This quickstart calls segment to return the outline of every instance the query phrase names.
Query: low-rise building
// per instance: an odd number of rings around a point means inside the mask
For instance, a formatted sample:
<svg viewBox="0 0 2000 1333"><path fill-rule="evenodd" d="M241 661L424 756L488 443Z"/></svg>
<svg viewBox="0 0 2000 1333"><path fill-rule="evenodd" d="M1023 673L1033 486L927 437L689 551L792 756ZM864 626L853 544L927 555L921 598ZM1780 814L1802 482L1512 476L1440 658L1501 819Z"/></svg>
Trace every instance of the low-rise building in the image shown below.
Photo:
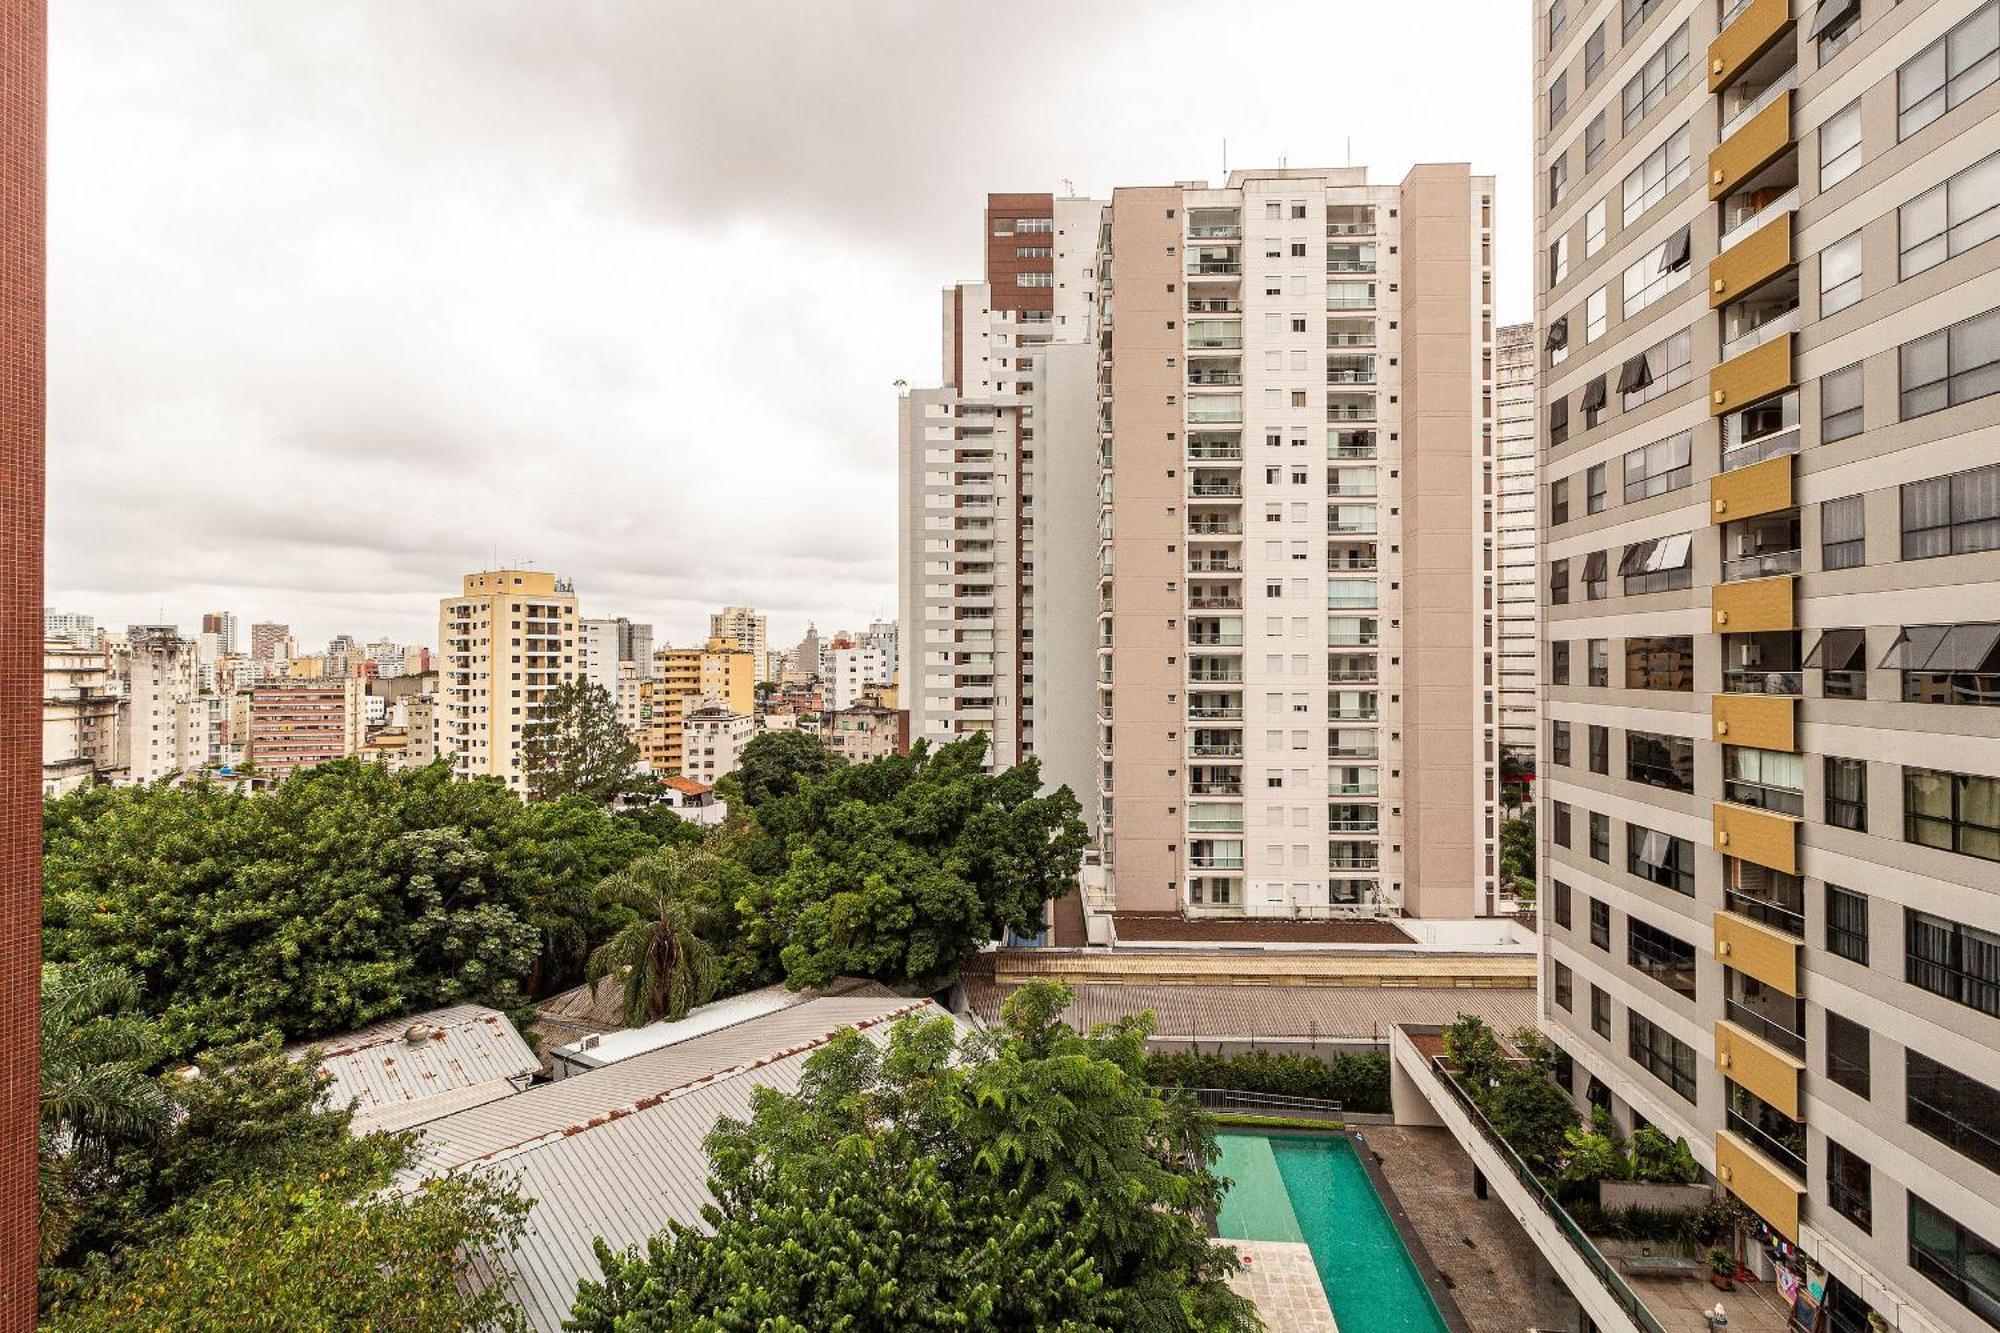
<svg viewBox="0 0 2000 1333"><path fill-rule="evenodd" d="M864 703L826 714L821 735L826 748L849 763L858 763L907 752L909 744L909 717L907 712Z"/></svg>
<svg viewBox="0 0 2000 1333"><path fill-rule="evenodd" d="M725 705L715 704L692 709L682 719L683 751L680 775L710 785L736 768L742 749L755 734L755 719L749 712L736 712Z"/></svg>
<svg viewBox="0 0 2000 1333"><path fill-rule="evenodd" d="M477 1004L463 1004L374 1023L356 1031L289 1048L295 1060L312 1056L329 1080L322 1102L329 1108L354 1106L353 1133L408 1131L467 1108L483 1106L525 1090L541 1070L541 1061L503 1013Z"/></svg>

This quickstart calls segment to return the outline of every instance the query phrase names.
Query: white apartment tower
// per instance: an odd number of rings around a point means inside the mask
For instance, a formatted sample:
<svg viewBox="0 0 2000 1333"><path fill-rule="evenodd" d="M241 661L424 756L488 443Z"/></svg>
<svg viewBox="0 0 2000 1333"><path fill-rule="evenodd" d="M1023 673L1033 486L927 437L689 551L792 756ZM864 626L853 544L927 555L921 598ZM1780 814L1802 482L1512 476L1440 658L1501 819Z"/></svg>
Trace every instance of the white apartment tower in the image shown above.
<svg viewBox="0 0 2000 1333"><path fill-rule="evenodd" d="M200 702L198 650L194 641L181 637L173 626L133 626L114 656L115 669L122 680L126 702L122 764L132 782L143 783L198 770L208 759L207 716Z"/></svg>
<svg viewBox="0 0 2000 1333"><path fill-rule="evenodd" d="M766 659L769 652L767 618L750 607L731 605L710 616L710 637L734 640L737 646L752 653L759 682L769 678Z"/></svg>
<svg viewBox="0 0 2000 1333"><path fill-rule="evenodd" d="M1493 182L1461 165L1418 166L1399 184L1370 184L1363 168L1235 171L1220 188L1199 183L1115 190L1096 245L1101 452L1097 723L1102 851L1116 912L1292 918L1374 913L1462 919L1495 911L1496 759L1491 263Z"/></svg>

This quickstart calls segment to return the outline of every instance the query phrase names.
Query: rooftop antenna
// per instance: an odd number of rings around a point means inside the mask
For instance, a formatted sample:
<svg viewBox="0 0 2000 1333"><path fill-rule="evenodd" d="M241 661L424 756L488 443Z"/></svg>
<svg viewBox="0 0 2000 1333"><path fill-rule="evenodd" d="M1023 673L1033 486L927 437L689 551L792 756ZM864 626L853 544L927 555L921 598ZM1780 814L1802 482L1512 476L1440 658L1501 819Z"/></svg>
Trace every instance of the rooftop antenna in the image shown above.
<svg viewBox="0 0 2000 1333"><path fill-rule="evenodd" d="M1228 174L1227 155L1227 141L1226 136L1221 139L1222 161L1222 172L1225 182Z"/></svg>
<svg viewBox="0 0 2000 1333"><path fill-rule="evenodd" d="M1075 198L1075 188L1073 179L1068 177L1062 177L1061 182L1065 192L1065 197L1070 198Z"/></svg>
<svg viewBox="0 0 2000 1333"><path fill-rule="evenodd" d="M1346 137L1346 165L1352 167L1352 138L1351 134Z"/></svg>

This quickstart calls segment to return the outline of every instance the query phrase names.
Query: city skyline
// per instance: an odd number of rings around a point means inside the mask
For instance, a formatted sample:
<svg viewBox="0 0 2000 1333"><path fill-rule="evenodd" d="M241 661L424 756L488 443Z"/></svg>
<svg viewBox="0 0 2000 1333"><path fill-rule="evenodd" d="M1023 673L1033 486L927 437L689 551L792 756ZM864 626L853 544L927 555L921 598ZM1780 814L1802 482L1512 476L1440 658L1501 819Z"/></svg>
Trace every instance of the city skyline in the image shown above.
<svg viewBox="0 0 2000 1333"><path fill-rule="evenodd" d="M1371 162L1387 178L1417 160L1466 160L1500 175L1499 319L1527 313L1527 92L1518 79L1439 78L1439 95L1393 118L1375 114L1401 83L1394 69L1362 66L1329 83L1323 65L1336 37L1381 50L1420 41L1442 70L1525 64L1527 39L1514 14L1467 2L1439 15L1273 13L1300 40L1263 52L1252 31L1212 31L1199 7L1031 7L1001 26L962 6L771 23L643 6L578 15L552 45L519 9L442 18L372 6L278 23L248 5L185 13L84 4L53 16L53 182L50 602L120 624L228 606L245 620L284 619L308 642L343 631L422 641L438 588L481 564L528 564L574 579L589 613L652 620L669 642L699 642L715 604L751 603L770 616L773 641L895 614L895 424L889 386L935 377L934 301L941 279L977 271L982 238L970 212L989 188L1103 193L1115 183L1221 178L1225 136L1230 164ZM1158 73L1193 44L1265 70L1259 104L1218 120ZM972 47L1062 79L1062 97L994 101L944 59L912 62L898 52ZM769 75L654 85L668 42L707 44ZM776 80L822 107L819 130L772 110Z"/></svg>

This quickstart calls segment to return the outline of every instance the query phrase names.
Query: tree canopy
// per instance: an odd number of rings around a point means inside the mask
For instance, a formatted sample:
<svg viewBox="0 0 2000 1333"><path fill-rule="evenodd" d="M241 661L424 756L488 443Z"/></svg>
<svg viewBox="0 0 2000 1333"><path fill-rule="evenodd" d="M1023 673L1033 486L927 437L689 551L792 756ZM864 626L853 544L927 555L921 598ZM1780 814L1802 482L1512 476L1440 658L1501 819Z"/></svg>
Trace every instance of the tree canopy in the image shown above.
<svg viewBox="0 0 2000 1333"><path fill-rule="evenodd" d="M579 796L599 806L608 806L634 784L641 752L618 716L616 702L603 687L581 676L546 693L535 716L523 733L522 766L532 800L545 801Z"/></svg>
<svg viewBox="0 0 2000 1333"><path fill-rule="evenodd" d="M701 1227L676 1224L638 1253L598 1248L605 1280L583 1283L572 1319L582 1333L627 1333L639 1329L736 1330L903 1329L1001 1333L1002 1329L1244 1331L1259 1326L1251 1306L1226 1285L1238 1262L1232 1250L1209 1243L1203 1218L1222 1196L1210 1123L1186 1098L1147 1086L1143 1072L1144 1023L1133 1019L1080 1036L1060 1020L1069 992L1039 981L1010 998L999 1030L960 1041L950 1020L903 1020L883 1048L850 1031L810 1058L797 1096L759 1088L748 1121L723 1121L707 1141L715 1199Z"/></svg>

